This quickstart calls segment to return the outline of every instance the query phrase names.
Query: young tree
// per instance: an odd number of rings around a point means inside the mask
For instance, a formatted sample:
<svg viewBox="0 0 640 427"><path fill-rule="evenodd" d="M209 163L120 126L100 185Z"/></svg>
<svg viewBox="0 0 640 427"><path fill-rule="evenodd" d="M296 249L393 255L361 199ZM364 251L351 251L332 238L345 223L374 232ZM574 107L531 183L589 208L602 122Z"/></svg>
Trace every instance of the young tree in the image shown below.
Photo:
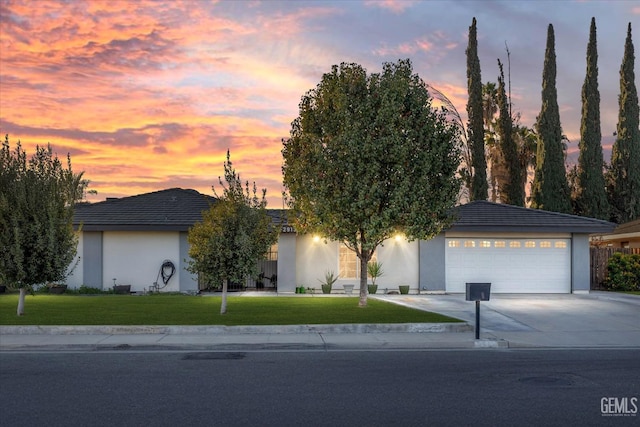
<svg viewBox="0 0 640 427"><path fill-rule="evenodd" d="M500 198L502 203L520 206L524 206L524 193L521 186L521 175L520 162L518 154L518 148L513 137L513 121L509 111L510 109L510 104L506 94L503 67L502 63L498 59L498 64L500 72L498 80L497 102L500 114L497 123L497 132L499 137L501 157L504 163L504 168L506 172L505 180L500 187Z"/></svg>
<svg viewBox="0 0 640 427"><path fill-rule="evenodd" d="M542 106L536 125L538 135L537 160L534 181L532 185L532 207L545 210L566 213L572 212L569 190L564 163L563 139L557 100L555 42L553 26L549 23L543 72L542 91Z"/></svg>
<svg viewBox="0 0 640 427"><path fill-rule="evenodd" d="M637 90L635 84L634 63L635 59L631 31L631 23L629 23L620 73L619 115L617 127L616 139L613 145L611 163L608 175L608 194L611 207L611 220L620 224L640 217L640 149L639 108Z"/></svg>
<svg viewBox="0 0 640 427"><path fill-rule="evenodd" d="M576 214L594 218L609 219L609 211L603 171L603 158L601 142L600 111L600 97L598 87L598 79L596 27L595 18L592 18L591 23L589 40L587 50L587 67L585 79L582 89L582 110L580 150L577 172L575 205L576 209Z"/></svg>
<svg viewBox="0 0 640 427"><path fill-rule="evenodd" d="M472 155L472 159L471 184L470 192L471 200L486 200L488 196L487 167L485 156L484 138L482 85L480 63L477 53L477 37L476 20L474 16L472 24L469 28L468 45L466 50L467 62L467 73L468 93L469 97L467 105L468 121L469 143Z"/></svg>
<svg viewBox="0 0 640 427"><path fill-rule="evenodd" d="M283 154L284 183L289 193L288 203L292 210L292 220L300 232L320 232L329 239L341 242L355 252L360 261L360 306L367 306L367 265L378 245L398 232L403 232L409 240L431 238L450 223L450 211L455 204L460 185L456 172L459 165L459 128L446 120L446 112L431 108L432 99L423 81L413 72L410 60L385 63L381 74L369 74L358 64L333 65L331 72L324 75L318 85L302 97L299 117L293 121L289 139L284 141Z"/></svg>
<svg viewBox="0 0 640 427"><path fill-rule="evenodd" d="M15 149L11 151L8 134L6 135L0 153L0 282L20 289L17 314L23 316L26 292L32 291L34 285L46 284L63 280L68 273L68 269L76 254L77 240L72 223L75 202L81 200L89 181L82 179L83 173L73 174L70 157L67 157L67 168L63 167L61 161L53 154L50 144L46 148L38 146L33 156L27 161L27 154L18 142Z"/></svg>
<svg viewBox="0 0 640 427"><path fill-rule="evenodd" d="M225 315L227 307L227 290L229 281L241 283L250 275L255 275L258 263L277 240L277 230L273 227L271 219L266 210L266 189L262 189L262 197L258 198L255 182L250 193L248 180L243 187L240 177L233 168L229 151L224 166L224 174L226 185L219 177L219 183L224 192L220 197L213 186L213 191L218 200L214 202L209 210L204 212L202 222L197 223L189 230L188 241L190 245L188 270L203 277L208 283L221 283L223 291L220 313Z"/></svg>

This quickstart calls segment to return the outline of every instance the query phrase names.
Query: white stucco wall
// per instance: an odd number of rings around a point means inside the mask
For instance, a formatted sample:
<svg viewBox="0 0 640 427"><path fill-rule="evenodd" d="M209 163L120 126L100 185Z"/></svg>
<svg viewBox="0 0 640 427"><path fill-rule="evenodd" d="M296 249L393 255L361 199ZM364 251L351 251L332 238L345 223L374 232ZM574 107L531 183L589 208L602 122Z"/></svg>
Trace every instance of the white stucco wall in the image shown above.
<svg viewBox="0 0 640 427"><path fill-rule="evenodd" d="M412 292L417 291L419 286L419 241L408 242L405 238L400 237L386 240L381 247L377 248L378 261L382 263L384 275L376 280L378 287L378 293L383 293L385 289L392 290L397 290L399 285L409 285Z"/></svg>
<svg viewBox="0 0 640 427"><path fill-rule="evenodd" d="M316 240L310 235L302 235L297 237L296 248L296 286L302 286L320 289L321 285L319 280L323 280L326 272L330 270L337 274L339 272L338 259L338 246L337 242L325 241L322 239Z"/></svg>
<svg viewBox="0 0 640 427"><path fill-rule="evenodd" d="M399 285L409 285L413 291L417 291L419 279L419 245L418 241L408 242L403 238L397 239L393 238L386 241L377 250L377 260L383 264L384 275L377 279L378 292L382 293L386 290L397 290ZM296 286L304 286L319 289L326 272L330 270L337 274L339 273L339 243L334 241L314 240L312 235L297 236L296 249ZM333 289L340 292L345 284L355 284L355 290L359 290L359 279L349 278L339 278Z"/></svg>
<svg viewBox="0 0 640 427"><path fill-rule="evenodd" d="M78 243L75 257L68 269L68 274L67 278L65 282L70 288L79 288L83 283L83 235L81 232L75 232L78 239Z"/></svg>
<svg viewBox="0 0 640 427"><path fill-rule="evenodd" d="M104 232L103 239L103 285L106 290L113 286L113 278L116 278L117 284L130 284L132 291L140 292L150 287L155 282L160 268L164 260L171 260L178 270L181 264L179 257L179 232ZM162 292L180 291L179 271L176 272Z"/></svg>

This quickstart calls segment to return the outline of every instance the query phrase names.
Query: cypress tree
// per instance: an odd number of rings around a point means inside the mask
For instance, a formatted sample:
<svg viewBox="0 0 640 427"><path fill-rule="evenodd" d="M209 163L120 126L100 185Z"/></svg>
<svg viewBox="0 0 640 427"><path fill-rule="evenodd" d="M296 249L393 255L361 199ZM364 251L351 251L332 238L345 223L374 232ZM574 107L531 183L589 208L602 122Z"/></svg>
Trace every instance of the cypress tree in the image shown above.
<svg viewBox="0 0 640 427"><path fill-rule="evenodd" d="M608 179L609 199L612 208L611 220L620 223L630 221L640 216L640 151L639 110L637 90L635 85L634 64L634 49L631 34L631 23L629 23L623 58L620 73L619 115L617 127L617 136L613 146L610 170Z"/></svg>
<svg viewBox="0 0 640 427"><path fill-rule="evenodd" d="M555 42L553 26L549 23L542 81L542 107L536 123L536 128L538 136L537 151L537 161L534 180L532 186L532 200L531 207L555 212L570 213L572 209L564 162L564 155L562 141L562 132L557 99Z"/></svg>
<svg viewBox="0 0 640 427"><path fill-rule="evenodd" d="M500 72L498 79L498 84L497 101L500 114L497 124L497 130L499 137L502 156L507 173L507 180L504 188L500 188L500 198L503 203L520 206L524 206L524 196L521 184L521 174L520 161L515 141L513 137L513 124L512 119L509 113L509 101L506 95L503 66L499 59L498 64Z"/></svg>
<svg viewBox="0 0 640 427"><path fill-rule="evenodd" d="M598 87L598 78L596 28L595 18L592 18L591 23L589 40L587 50L587 66L585 79L582 89L582 109L580 151L578 163L576 206L576 214L594 218L609 219L609 210L603 171L603 158L601 142L600 109L600 97Z"/></svg>
<svg viewBox="0 0 640 427"><path fill-rule="evenodd" d="M470 200L486 200L488 196L487 169L484 144L484 133L482 91L481 72L479 59L477 53L477 40L476 19L474 16L471 27L469 27L468 46L466 50L467 62L467 73L468 93L469 97L467 105L469 142L472 160L472 176L470 192Z"/></svg>

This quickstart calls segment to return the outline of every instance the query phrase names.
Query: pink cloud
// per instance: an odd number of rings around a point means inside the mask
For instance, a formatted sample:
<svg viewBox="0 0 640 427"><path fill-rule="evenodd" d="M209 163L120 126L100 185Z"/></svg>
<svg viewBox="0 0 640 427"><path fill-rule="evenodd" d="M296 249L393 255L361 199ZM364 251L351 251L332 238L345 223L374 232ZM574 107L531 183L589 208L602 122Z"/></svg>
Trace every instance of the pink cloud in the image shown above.
<svg viewBox="0 0 640 427"><path fill-rule="evenodd" d="M376 7L388 10L394 13L398 14L403 12L413 6L413 5L418 2L409 0L367 0L363 3L367 6L372 7Z"/></svg>

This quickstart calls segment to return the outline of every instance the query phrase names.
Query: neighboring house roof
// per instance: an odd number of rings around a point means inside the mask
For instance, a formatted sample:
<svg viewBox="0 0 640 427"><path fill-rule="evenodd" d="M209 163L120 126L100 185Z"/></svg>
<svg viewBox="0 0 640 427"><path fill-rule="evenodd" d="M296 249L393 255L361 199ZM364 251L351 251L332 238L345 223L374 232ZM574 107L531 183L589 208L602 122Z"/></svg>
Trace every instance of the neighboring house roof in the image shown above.
<svg viewBox="0 0 640 427"><path fill-rule="evenodd" d="M640 234L640 219L632 221L618 225L615 229L612 234L614 235L627 234Z"/></svg>
<svg viewBox="0 0 640 427"><path fill-rule="evenodd" d="M621 224L616 227L613 231L609 232L604 232L597 237L605 242L611 243L616 242L635 242L640 241L640 219L636 219L636 220Z"/></svg>
<svg viewBox="0 0 640 427"><path fill-rule="evenodd" d="M80 204L76 207L74 217L74 226L81 226L83 231L186 231L195 223L202 220L202 212L208 210L217 199L211 196L207 196L191 189L172 188L165 190L115 199L109 199L105 201L91 204Z"/></svg>
<svg viewBox="0 0 640 427"><path fill-rule="evenodd" d="M603 233L610 232L615 228L616 224L606 221L566 214L495 203L487 201L475 201L455 207L455 219L453 225L446 231L485 232L551 232L590 233Z"/></svg>
<svg viewBox="0 0 640 427"><path fill-rule="evenodd" d="M197 222L202 221L202 212L208 210L217 199L211 196L204 195L192 189L173 188L134 196L112 199L91 204L77 204L74 214L74 224L76 228L81 227L83 231L187 231ZM275 209L267 211L274 224L282 224L284 216L283 210Z"/></svg>

